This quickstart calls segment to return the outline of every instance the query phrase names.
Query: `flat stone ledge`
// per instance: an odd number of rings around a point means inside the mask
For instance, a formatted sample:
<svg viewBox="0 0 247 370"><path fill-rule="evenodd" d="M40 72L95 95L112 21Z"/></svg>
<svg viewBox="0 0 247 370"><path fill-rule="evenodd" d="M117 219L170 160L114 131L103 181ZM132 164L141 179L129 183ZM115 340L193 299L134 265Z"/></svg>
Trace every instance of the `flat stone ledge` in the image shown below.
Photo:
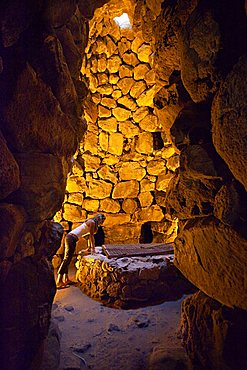
<svg viewBox="0 0 247 370"><path fill-rule="evenodd" d="M79 255L76 263L77 273L77 279L81 291L90 297L99 301L108 306L118 308L130 308L160 303L164 301L168 301L180 299L185 294L194 292L195 288L183 277L179 271L173 264L174 254L139 257L133 257L109 258L102 254L102 248L96 247L96 254L84 256Z"/></svg>

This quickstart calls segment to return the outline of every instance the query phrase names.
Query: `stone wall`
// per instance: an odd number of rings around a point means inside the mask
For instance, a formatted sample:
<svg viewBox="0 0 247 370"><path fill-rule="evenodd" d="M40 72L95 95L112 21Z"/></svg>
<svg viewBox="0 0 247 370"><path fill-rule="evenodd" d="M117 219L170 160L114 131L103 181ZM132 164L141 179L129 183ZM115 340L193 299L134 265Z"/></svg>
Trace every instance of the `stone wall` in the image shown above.
<svg viewBox="0 0 247 370"><path fill-rule="evenodd" d="M29 369L35 358L38 364L42 361L36 357L42 356L42 343L48 332L52 302L56 290L51 259L60 245L63 232L61 225L52 221L53 216L61 207L63 201L69 167L69 158L75 152L86 127L85 121L81 117L82 112L81 103L82 99L87 93L86 85L80 77L81 62L88 35L84 1L26 1L11 0L0 4L0 89L1 93L0 108L0 291L1 296L0 315L0 347L1 369L16 370ZM94 9L91 3L91 16Z"/></svg>
<svg viewBox="0 0 247 370"><path fill-rule="evenodd" d="M139 221L131 220L139 224L154 214L153 209L164 207L172 219L179 218L179 226L175 249L176 265L190 280L219 305L228 306L228 321L234 323L234 316L242 308L245 326L247 286L246 262L243 257L246 253L246 52L246 7L243 0L197 0L189 1L125 0L121 4L128 3L136 35L140 32L145 43L154 51L153 60L156 82L161 87L154 97L153 111L147 110L158 118L160 132L164 143L172 143L181 153L180 169L169 184L169 191L153 191L148 181L146 191L154 197L156 203L137 214ZM88 35L88 19L92 18L95 8L104 4L105 0L22 1L12 0L0 4L0 87L1 91L0 112L0 239L1 305L1 365L3 369L27 369L48 330L50 310L55 287L50 260L60 244L62 228L50 220L62 205L70 161L86 128L85 123L81 121L82 103L88 95L87 82L80 70ZM85 186L85 192L94 192L97 178L107 184L104 192L115 186L114 177L100 179L99 170L86 171L86 158L99 157L89 151L83 159L79 151L67 190L65 210L74 210L79 222L95 211L105 199L91 199L96 206L94 211L75 206L81 204L81 189ZM199 357L209 359L200 363L201 369L208 369L208 364L221 363L220 355L224 347L224 328L218 320L214 320L214 328L201 325L187 337L183 331L185 345L193 363ZM188 304L190 314L185 314L184 320L192 330L201 321L208 322L207 307L210 312L210 300L205 300L199 316L191 317L195 307L201 307L201 301L197 294ZM129 220L136 199L130 197L127 203L116 197L110 205L119 203L119 214L108 214L109 232L114 228L111 220L116 220L120 236L122 228L117 218ZM151 153L152 161L145 153L137 152L148 161L128 159L123 162L133 162L148 173L148 164L165 157ZM207 330L223 338L217 352L208 352L207 339ZM94 132L94 118L87 134L107 133L101 136L101 143L111 134L123 135L123 151L127 134L119 131L113 132L101 128ZM136 228L127 228L127 234L137 241ZM239 348L243 355L244 347L229 346L237 359ZM158 237L163 231L161 221L156 221ZM86 108L88 116L98 114L97 110ZM232 342L241 339L239 326ZM138 184L143 180L120 180L131 184ZM197 347L198 332L205 345ZM139 127L151 140L152 132ZM110 162L103 165L116 168L118 164ZM135 193L139 203L139 190L136 186ZM115 9L120 10L119 2L115 2ZM93 104L105 107L99 100ZM111 154L110 158L118 158L117 154ZM84 180L81 173L88 172ZM235 368L231 361L229 368Z"/></svg>
<svg viewBox="0 0 247 370"><path fill-rule="evenodd" d="M137 1L134 18L136 30L141 30L146 42L150 42L155 50L154 63L157 78L165 83L154 98L156 114L162 123L163 129L180 151L180 169L170 183L166 195L166 211L179 219L178 228L178 236L175 241L175 264L187 278L210 297L201 301L199 294L187 300L183 314L183 323L188 329L182 331L185 347L191 359L191 369L230 369L245 368L246 361L243 348L245 339L241 336L241 325L246 325L247 294L246 243L246 144L246 103L247 93L246 34L246 9L244 1L208 1L198 0L187 2L177 0L173 2ZM224 310L227 306L227 320L212 310L212 299L217 301L217 309ZM239 309L243 309L242 324L234 325ZM225 330L230 330L231 324L234 328L234 335L228 335ZM243 363L234 364L234 358L244 358ZM229 359L225 351L232 352ZM233 345L237 339L240 346ZM238 337L234 339L236 332Z"/></svg>
<svg viewBox="0 0 247 370"><path fill-rule="evenodd" d="M142 32L136 32L131 28L122 28L114 21L114 17L124 12L124 7L120 11L110 3L97 10L89 25L89 39L81 73L86 77L90 91L84 104L84 111L88 129L75 156L72 172L69 176L63 208L56 216L56 220L63 223L65 229L72 229L89 217L98 212L104 213L106 217L103 227L106 243L138 243L143 237L143 227L147 223L154 242L172 242L176 235L176 220L168 216L164 207L164 198L169 181L174 177L175 172L179 165L179 157L171 142L162 130L161 122L154 112L153 98L161 86L156 80L153 65L153 51L150 43L143 40ZM76 246L79 251L86 243L82 241ZM126 9L130 18L134 10Z"/></svg>

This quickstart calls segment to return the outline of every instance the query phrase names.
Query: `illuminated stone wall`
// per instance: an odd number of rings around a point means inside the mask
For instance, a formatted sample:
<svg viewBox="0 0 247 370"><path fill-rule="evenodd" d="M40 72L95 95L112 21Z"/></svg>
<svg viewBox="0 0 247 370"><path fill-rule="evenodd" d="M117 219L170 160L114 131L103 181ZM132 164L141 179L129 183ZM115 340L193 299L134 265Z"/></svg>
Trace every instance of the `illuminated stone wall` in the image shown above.
<svg viewBox="0 0 247 370"><path fill-rule="evenodd" d="M81 72L86 77L90 92L84 104L88 130L76 154L72 173L68 179L65 200L62 211L55 218L63 224L66 230L73 228L95 213L102 212L107 216L103 227L106 243L137 243L141 241L143 224L148 223L155 242L173 241L176 234L176 221L171 219L163 206L167 186L179 164L179 158L164 132L154 109L153 98L162 85L156 83L153 67L153 52L150 44L143 40L141 32L136 33L132 29L119 27L113 19L114 12L107 13L106 4L103 11L99 9L90 24L89 41ZM78 244L78 250L85 244L85 240Z"/></svg>

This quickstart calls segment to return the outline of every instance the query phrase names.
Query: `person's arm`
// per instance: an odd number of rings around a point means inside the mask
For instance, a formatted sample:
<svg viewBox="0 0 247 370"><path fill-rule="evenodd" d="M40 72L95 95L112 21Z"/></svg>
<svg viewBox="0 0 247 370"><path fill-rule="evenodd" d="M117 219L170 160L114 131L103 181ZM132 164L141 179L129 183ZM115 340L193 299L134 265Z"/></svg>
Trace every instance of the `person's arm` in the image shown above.
<svg viewBox="0 0 247 370"><path fill-rule="evenodd" d="M92 234L90 234L89 238L89 242L90 250L91 254L95 253L95 242L94 235Z"/></svg>
<svg viewBox="0 0 247 370"><path fill-rule="evenodd" d="M88 247L90 248L90 252L93 253L95 252L95 242L94 235L97 230L95 229L96 227L95 222L93 220L89 220L87 221L87 225L89 228L89 233L90 231L88 242Z"/></svg>

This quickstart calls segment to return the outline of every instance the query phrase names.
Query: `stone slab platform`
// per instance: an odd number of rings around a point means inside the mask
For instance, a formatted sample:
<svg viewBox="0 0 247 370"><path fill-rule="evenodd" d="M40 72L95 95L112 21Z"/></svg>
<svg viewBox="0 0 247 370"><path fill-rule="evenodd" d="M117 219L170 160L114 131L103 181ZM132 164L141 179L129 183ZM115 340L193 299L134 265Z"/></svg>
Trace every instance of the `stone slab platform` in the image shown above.
<svg viewBox="0 0 247 370"><path fill-rule="evenodd" d="M107 306L126 309L160 303L162 301L167 301L180 299L184 295L195 291L193 286L187 281L173 264L174 254L146 256L134 256L109 258L103 254L101 247L96 247L96 254L84 256L79 254L76 264L77 272L76 273L78 284L83 293L94 299L98 300Z"/></svg>
<svg viewBox="0 0 247 370"><path fill-rule="evenodd" d="M174 254L174 249L172 244L151 243L151 244L146 243L144 244L115 244L117 245L111 244L106 244L102 246L102 250L105 255L109 258L116 258L134 256L144 256L161 255Z"/></svg>

